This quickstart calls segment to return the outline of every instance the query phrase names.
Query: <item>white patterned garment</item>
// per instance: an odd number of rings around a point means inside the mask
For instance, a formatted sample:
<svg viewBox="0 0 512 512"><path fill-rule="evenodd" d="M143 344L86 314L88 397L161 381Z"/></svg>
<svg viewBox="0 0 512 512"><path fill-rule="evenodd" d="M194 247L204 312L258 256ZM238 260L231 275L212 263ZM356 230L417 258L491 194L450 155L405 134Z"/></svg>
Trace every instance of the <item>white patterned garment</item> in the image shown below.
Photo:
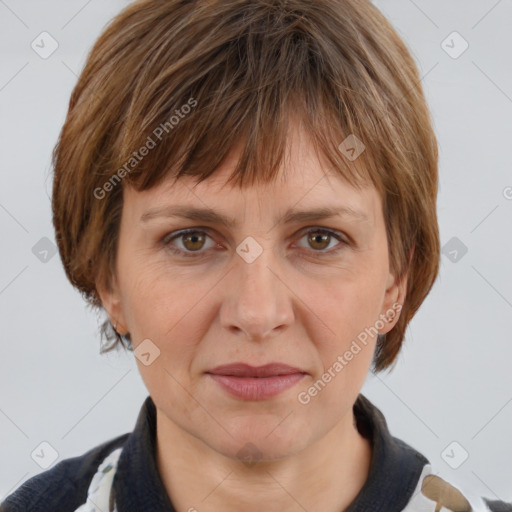
<svg viewBox="0 0 512 512"><path fill-rule="evenodd" d="M462 493L458 488L438 477L438 473L434 472L431 464L426 464L423 468L416 487L411 498L406 507L402 512L436 512L437 509L441 512L465 511L472 512L488 512L491 510L481 497L471 493L466 490ZM427 490L427 482L431 482L431 491ZM436 499L433 495L442 496ZM436 507L447 504L439 509ZM430 476L430 479L424 479Z"/></svg>
<svg viewBox="0 0 512 512"><path fill-rule="evenodd" d="M114 503L114 510L110 510L110 495L114 476L116 471L119 458L123 448L118 448L108 455L99 466L91 481L88 491L86 502L74 511L77 512L118 512Z"/></svg>

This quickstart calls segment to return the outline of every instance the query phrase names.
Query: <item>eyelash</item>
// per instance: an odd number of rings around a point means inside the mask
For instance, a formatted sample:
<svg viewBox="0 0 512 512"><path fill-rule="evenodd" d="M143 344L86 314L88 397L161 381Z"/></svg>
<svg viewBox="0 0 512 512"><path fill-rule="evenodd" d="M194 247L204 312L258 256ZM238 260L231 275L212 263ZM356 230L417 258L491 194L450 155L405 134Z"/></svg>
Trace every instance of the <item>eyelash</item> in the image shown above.
<svg viewBox="0 0 512 512"><path fill-rule="evenodd" d="M204 255L206 251L186 251L175 247L171 245L172 241L191 233L197 233L204 234L211 238L207 232L199 228L188 228L190 229L181 230L177 232L168 234L162 239L163 245L172 252L180 256L189 257L200 257ZM337 239L340 243L339 247L328 251L324 250L311 250L315 255L324 256L329 256L337 253L350 244L350 243L343 239L338 232L330 229L316 227L318 228L312 228L306 231L301 235L300 239L311 233L318 233L327 234Z"/></svg>

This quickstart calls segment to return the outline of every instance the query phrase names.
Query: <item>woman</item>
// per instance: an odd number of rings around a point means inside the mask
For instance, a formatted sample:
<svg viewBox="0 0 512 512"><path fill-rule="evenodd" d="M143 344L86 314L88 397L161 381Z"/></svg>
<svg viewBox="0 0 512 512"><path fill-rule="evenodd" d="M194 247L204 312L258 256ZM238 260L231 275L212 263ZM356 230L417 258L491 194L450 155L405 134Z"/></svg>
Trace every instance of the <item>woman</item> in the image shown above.
<svg viewBox="0 0 512 512"><path fill-rule="evenodd" d="M508 510L507 505L471 495L440 478L424 455L390 434L382 413L360 393L370 365L374 373L392 368L402 344L406 327L434 284L439 269L439 237L436 212L437 181L437 144L415 63L397 33L370 2L358 0L184 1L145 0L132 3L111 22L94 46L71 97L67 118L54 153L53 217L60 254L69 280L89 302L108 314L102 333L111 344L104 352L121 345L133 351L149 395L143 405L134 431L106 442L27 481L1 504L0 510L119 511L338 511Z"/></svg>

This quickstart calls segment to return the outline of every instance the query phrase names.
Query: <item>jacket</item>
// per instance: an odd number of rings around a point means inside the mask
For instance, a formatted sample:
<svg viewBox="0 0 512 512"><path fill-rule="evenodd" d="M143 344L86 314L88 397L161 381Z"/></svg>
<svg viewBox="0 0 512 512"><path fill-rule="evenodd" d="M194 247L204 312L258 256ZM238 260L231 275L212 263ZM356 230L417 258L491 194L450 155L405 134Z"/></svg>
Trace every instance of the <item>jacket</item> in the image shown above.
<svg viewBox="0 0 512 512"><path fill-rule="evenodd" d="M149 395L141 407L134 430L103 443L79 456L63 460L51 468L27 480L0 504L0 512L175 512L158 471L155 457L156 437L156 407ZM359 432L370 440L372 445L372 458L367 481L346 512L512 512L512 504L471 495L468 491L462 491L436 475L435 469L423 455L401 440L390 435L384 416L380 410L360 393L353 407Z"/></svg>

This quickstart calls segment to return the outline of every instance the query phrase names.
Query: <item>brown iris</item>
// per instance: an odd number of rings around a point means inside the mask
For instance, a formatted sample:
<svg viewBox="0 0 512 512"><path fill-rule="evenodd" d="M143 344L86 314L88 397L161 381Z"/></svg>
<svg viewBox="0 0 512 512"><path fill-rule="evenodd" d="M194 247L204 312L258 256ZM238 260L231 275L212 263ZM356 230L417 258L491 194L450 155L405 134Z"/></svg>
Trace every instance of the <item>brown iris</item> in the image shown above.
<svg viewBox="0 0 512 512"><path fill-rule="evenodd" d="M205 236L199 231L192 231L194 232L185 233L182 237L184 246L189 250L193 251L201 249L204 242ZM189 242L193 245L187 245L187 242Z"/></svg>
<svg viewBox="0 0 512 512"><path fill-rule="evenodd" d="M311 231L308 235L308 243L310 243L315 249L314 245L319 243L322 244L327 243L321 247L315 247L318 249L325 249L325 247L327 247L329 242L332 235L331 234L319 231Z"/></svg>

